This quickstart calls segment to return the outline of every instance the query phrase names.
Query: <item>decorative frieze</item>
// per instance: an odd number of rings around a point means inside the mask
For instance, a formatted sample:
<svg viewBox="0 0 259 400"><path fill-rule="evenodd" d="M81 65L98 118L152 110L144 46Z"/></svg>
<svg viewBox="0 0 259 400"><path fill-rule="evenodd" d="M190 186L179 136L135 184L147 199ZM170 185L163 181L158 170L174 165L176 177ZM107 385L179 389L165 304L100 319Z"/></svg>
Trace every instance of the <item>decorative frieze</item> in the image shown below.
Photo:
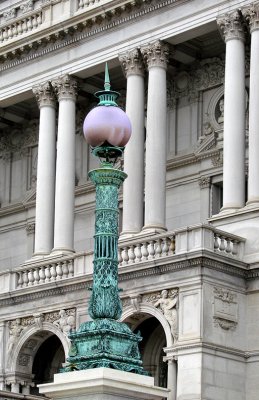
<svg viewBox="0 0 259 400"><path fill-rule="evenodd" d="M0 132L0 158L7 160L11 158L11 154L16 154L21 157L28 154L28 148L37 145L38 139L38 120L32 120L27 123L28 124L23 126L19 129L16 128L10 131L6 132Z"/></svg>
<svg viewBox="0 0 259 400"><path fill-rule="evenodd" d="M221 33L225 41L227 41L233 39L238 39L244 41L245 41L245 25L241 12L238 10L232 13L228 14L227 14L219 18L218 18L217 22Z"/></svg>
<svg viewBox="0 0 259 400"><path fill-rule="evenodd" d="M51 106L55 107L56 99L56 98L53 87L52 86L50 81L43 83L33 87L32 89L35 96L37 100L39 107L46 106Z"/></svg>
<svg viewBox="0 0 259 400"><path fill-rule="evenodd" d="M149 69L153 67L161 67L165 69L167 68L167 66L169 58L169 45L159 40L158 40L153 43L151 43L146 46L141 47L140 51L141 51L144 60L148 68Z"/></svg>
<svg viewBox="0 0 259 400"><path fill-rule="evenodd" d="M130 75L139 75L143 76L145 72L144 67L143 60L140 52L138 48L133 50L119 56L119 59L123 69L125 76L127 77Z"/></svg>
<svg viewBox="0 0 259 400"><path fill-rule="evenodd" d="M33 6L34 0L30 0L26 1L20 5L20 10L21 8L22 13L25 13L33 10Z"/></svg>
<svg viewBox="0 0 259 400"><path fill-rule="evenodd" d="M234 330L238 322L238 312L237 295L230 291L219 287L214 287L214 316L213 314L214 321L214 325L221 328L225 330Z"/></svg>

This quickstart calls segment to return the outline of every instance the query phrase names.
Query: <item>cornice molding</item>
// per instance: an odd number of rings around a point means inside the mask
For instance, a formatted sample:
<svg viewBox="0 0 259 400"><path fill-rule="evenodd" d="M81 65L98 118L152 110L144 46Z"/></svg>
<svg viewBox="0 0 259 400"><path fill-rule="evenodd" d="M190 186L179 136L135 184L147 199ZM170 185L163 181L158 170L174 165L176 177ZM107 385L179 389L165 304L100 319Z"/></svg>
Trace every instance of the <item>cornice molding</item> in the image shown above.
<svg viewBox="0 0 259 400"><path fill-rule="evenodd" d="M164 274L175 272L182 270L187 270L191 268L198 267L202 269L206 268L213 269L228 275L240 277L245 279L248 275L249 271L244 268L244 263L237 263L236 260L226 259L222 256L222 261L216 260L206 255L202 256L198 256L192 255L192 258L170 262L166 264L159 265L158 262L149 262L139 265L139 270L135 264L133 269L125 271L125 268L119 268L119 280L120 282L154 276L160 276ZM18 304L23 302L32 301L58 295L63 295L70 292L74 292L85 289L90 287L92 282L92 276L89 275L88 278L84 277L73 277L71 280L67 279L66 282L59 281L57 286L57 281L54 288L44 288L44 285L38 286L39 291L35 291L36 287L26 288L26 293L24 293L25 289L17 290L1 296L0 303L0 307ZM204 274L201 270L200 275ZM243 264L243 268L239 267Z"/></svg>
<svg viewBox="0 0 259 400"><path fill-rule="evenodd" d="M0 64L0 71L6 70L17 66L21 64L44 56L54 51L56 52L68 46L72 46L81 41L86 40L96 35L104 33L110 30L114 29L120 25L124 25L158 10L168 6L175 6L187 0L166 0L160 1L156 0L153 4L147 4L151 1L147 0L142 5L136 4L133 6L130 0L127 3L132 5L127 10L125 4L121 6L118 4L112 8L117 12L108 12L112 10L107 9L105 13L101 7L98 14L88 13L82 13L64 22L61 29L55 31L52 27L44 30L36 31L35 35L27 36L21 39L20 44L16 43L12 43L4 49L0 54L0 62L2 61L2 65ZM56 29L58 25L53 27Z"/></svg>

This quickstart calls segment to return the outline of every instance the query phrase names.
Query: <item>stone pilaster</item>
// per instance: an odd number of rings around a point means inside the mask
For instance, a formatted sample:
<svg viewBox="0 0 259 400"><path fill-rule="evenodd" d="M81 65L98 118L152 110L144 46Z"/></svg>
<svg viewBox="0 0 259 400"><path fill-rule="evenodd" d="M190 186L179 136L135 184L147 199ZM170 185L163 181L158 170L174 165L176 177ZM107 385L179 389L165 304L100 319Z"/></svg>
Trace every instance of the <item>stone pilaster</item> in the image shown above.
<svg viewBox="0 0 259 400"><path fill-rule="evenodd" d="M235 12L219 19L218 24L226 43L225 81L224 106L224 137L223 182L223 205L222 212L231 212L244 206L245 200L245 42L245 33L243 19L239 12Z"/></svg>
<svg viewBox="0 0 259 400"><path fill-rule="evenodd" d="M127 80L126 112L132 124L132 134L129 142L125 149L124 158L124 170L129 175L124 184L123 201L123 225L122 234L125 235L137 233L141 231L143 224L144 178L144 124L145 120L144 105L144 66L140 52L136 49L120 56L119 58Z"/></svg>
<svg viewBox="0 0 259 400"><path fill-rule="evenodd" d="M71 252L74 247L74 199L75 177L75 105L77 90L77 81L66 75L52 82L58 98L59 104L58 131L57 150L56 173L55 213L54 236L54 251Z"/></svg>
<svg viewBox="0 0 259 400"><path fill-rule="evenodd" d="M249 113L249 163L248 186L248 197L247 206L259 207L259 111L259 78L258 74L259 56L259 4L257 3L241 11L248 22L251 34L250 70L250 90Z"/></svg>
<svg viewBox="0 0 259 400"><path fill-rule="evenodd" d="M167 101L166 78L166 71L169 54L169 46L161 41L157 41L141 48L141 51L149 72L148 85L147 117L146 154L145 196L145 221L144 230L154 229L160 231L165 229L165 201L166 179L166 158L167 136Z"/></svg>
<svg viewBox="0 0 259 400"><path fill-rule="evenodd" d="M33 88L33 92L37 100L40 110L39 136L38 149L37 183L36 194L35 240L35 245L34 249L35 255L40 255L49 254L53 246L54 216L55 177L56 145L56 113L55 109L56 105L56 100L54 92L50 82L46 82Z"/></svg>

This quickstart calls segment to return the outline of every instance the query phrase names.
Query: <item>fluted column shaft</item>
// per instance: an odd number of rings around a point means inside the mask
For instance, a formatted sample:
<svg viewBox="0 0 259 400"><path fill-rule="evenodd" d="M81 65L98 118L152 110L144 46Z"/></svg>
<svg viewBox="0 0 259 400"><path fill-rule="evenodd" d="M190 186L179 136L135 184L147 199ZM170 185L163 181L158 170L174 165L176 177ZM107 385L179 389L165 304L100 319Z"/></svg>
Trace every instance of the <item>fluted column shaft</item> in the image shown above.
<svg viewBox="0 0 259 400"><path fill-rule="evenodd" d="M58 97L59 105L58 130L57 151L56 178L55 209L54 242L54 251L73 251L74 245L74 200L75 178L75 105L77 84L75 80L67 75L53 82Z"/></svg>
<svg viewBox="0 0 259 400"><path fill-rule="evenodd" d="M123 195L123 224L122 235L134 234L140 232L143 226L144 174L144 121L145 117L144 112L144 67L142 63L142 59L140 54L136 49L120 57L120 61L124 70L127 80L126 112L132 124L132 134L128 145L126 146L124 156L124 171L127 173L128 177L124 184Z"/></svg>
<svg viewBox="0 0 259 400"><path fill-rule="evenodd" d="M259 5L257 4L247 9L243 12L250 25L251 37L250 75L250 90L249 113L249 152L248 187L248 198L247 205L259 206L259 76L258 72L259 60Z"/></svg>
<svg viewBox="0 0 259 400"><path fill-rule="evenodd" d="M165 230L166 170L166 153L167 131L166 117L167 111L166 73L169 49L167 45L159 41L142 48L141 51L146 62L149 71L148 86L147 118L146 157L145 194L145 224L143 229Z"/></svg>
<svg viewBox="0 0 259 400"><path fill-rule="evenodd" d="M239 13L235 13L227 16L217 21L224 36L226 44L225 81L224 106L224 139L223 168L223 207L222 211L231 211L243 207L245 202L245 46L244 42L245 38L242 22Z"/></svg>
<svg viewBox="0 0 259 400"><path fill-rule="evenodd" d="M35 256L40 255L49 254L53 246L54 224L54 210L55 188L55 173L56 151L56 113L55 109L56 103L54 92L50 82L46 82L33 88L40 110L39 134L38 151L37 178L36 203L35 232L35 241L34 254Z"/></svg>

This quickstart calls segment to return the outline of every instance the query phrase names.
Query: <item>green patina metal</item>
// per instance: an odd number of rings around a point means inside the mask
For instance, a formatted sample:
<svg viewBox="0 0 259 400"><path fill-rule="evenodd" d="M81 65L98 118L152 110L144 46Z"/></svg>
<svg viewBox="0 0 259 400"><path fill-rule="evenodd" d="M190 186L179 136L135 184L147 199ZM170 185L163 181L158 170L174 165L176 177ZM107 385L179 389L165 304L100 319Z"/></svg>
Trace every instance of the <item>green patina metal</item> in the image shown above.
<svg viewBox="0 0 259 400"><path fill-rule="evenodd" d="M113 160L123 153L123 149L104 144L94 149L94 153L103 159L100 168L89 172L89 176L96 188L96 210L95 231L93 284L88 309L89 314L93 320L81 324L78 330L70 333L71 346L67 362L61 372L102 367L107 367L140 374L147 375L143 368L138 345L142 339L139 334L134 334L127 324L118 321L122 314L122 305L119 295L118 278L118 192L120 187L127 175L122 171L113 167ZM109 79L106 69L106 90L110 93Z"/></svg>

